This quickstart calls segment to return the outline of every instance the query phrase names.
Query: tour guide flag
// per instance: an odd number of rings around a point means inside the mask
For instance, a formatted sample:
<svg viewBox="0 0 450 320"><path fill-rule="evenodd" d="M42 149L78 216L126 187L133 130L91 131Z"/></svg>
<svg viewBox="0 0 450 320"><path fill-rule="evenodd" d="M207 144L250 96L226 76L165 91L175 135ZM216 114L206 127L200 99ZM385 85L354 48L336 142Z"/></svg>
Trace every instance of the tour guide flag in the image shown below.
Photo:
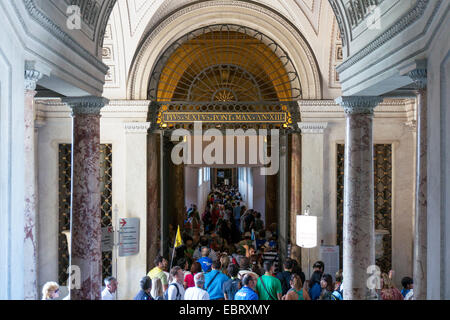
<svg viewBox="0 0 450 320"><path fill-rule="evenodd" d="M182 241L180 232L180 228L178 224L177 232L175 240L175 243L174 248L177 248L182 245Z"/></svg>
<svg viewBox="0 0 450 320"><path fill-rule="evenodd" d="M170 267L170 271L172 268L173 260L175 252L175 248L177 248L182 245L182 241L180 232L180 228L178 224L177 233L175 239L175 241L173 250L172 255Z"/></svg>

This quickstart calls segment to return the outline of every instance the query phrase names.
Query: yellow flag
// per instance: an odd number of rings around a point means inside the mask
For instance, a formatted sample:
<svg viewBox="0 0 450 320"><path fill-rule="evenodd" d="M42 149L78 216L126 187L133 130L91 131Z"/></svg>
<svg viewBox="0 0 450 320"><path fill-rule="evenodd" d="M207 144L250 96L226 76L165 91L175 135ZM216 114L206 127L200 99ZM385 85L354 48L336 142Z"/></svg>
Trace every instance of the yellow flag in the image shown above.
<svg viewBox="0 0 450 320"><path fill-rule="evenodd" d="M182 241L180 231L180 229L179 224L178 226L175 242L175 248L176 248L182 245Z"/></svg>

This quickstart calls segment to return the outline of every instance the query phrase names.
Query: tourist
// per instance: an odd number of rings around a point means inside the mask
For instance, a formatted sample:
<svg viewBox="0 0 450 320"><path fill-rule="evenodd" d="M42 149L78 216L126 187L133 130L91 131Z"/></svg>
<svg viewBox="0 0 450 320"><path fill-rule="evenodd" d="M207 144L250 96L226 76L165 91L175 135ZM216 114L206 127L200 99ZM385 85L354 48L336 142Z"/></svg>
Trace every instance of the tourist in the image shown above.
<svg viewBox="0 0 450 320"><path fill-rule="evenodd" d="M413 288L413 280L412 278L407 276L407 277L402 278L401 282L403 289L402 287L401 293L403 297L407 297L406 296Z"/></svg>
<svg viewBox="0 0 450 320"><path fill-rule="evenodd" d="M290 282L291 280L292 274L292 270L294 263L292 259L288 258L287 258L283 264L284 270L283 272L279 272L276 276L280 281L281 282L282 290L282 294L283 296L287 294L287 293L291 288Z"/></svg>
<svg viewBox="0 0 450 320"><path fill-rule="evenodd" d="M258 278L257 284L256 288L260 299L263 300L281 300L282 296L282 289L280 280L273 276L275 268L274 264L270 261L266 261L264 264L264 268L265 274Z"/></svg>
<svg viewBox="0 0 450 320"><path fill-rule="evenodd" d="M401 293L394 285L392 281L392 278L387 275L386 273L382 273L381 276L381 287L380 296L381 300L404 300L404 299Z"/></svg>
<svg viewBox="0 0 450 320"><path fill-rule="evenodd" d="M231 278L231 279L227 280L223 285L223 289L224 295L225 300L234 300L235 295L237 291L241 288L241 282L238 277L239 268L238 265L234 264L230 264L227 269L228 273Z"/></svg>
<svg viewBox="0 0 450 320"><path fill-rule="evenodd" d="M155 300L164 300L164 293L162 283L160 278L156 278L156 277L152 279L151 291L150 293L154 301Z"/></svg>
<svg viewBox="0 0 450 320"><path fill-rule="evenodd" d="M184 275L183 270L178 266L176 266L171 269L170 274L170 283L168 288L165 294L165 300L183 300L184 298L185 290L183 286Z"/></svg>
<svg viewBox="0 0 450 320"><path fill-rule="evenodd" d="M144 276L140 281L140 287L141 289L135 297L134 300L153 300L152 296L151 295L152 281L149 276Z"/></svg>
<svg viewBox="0 0 450 320"><path fill-rule="evenodd" d="M233 203L233 213L235 224L237 228L237 230L240 230L240 217L241 209L240 202L238 201L235 203Z"/></svg>
<svg viewBox="0 0 450 320"><path fill-rule="evenodd" d="M279 260L278 253L276 245L276 240L274 236L272 236L273 242L271 240L268 245L264 247L263 252L262 258L264 263L266 262L270 262L274 265L275 269L275 272L278 272L278 262Z"/></svg>
<svg viewBox="0 0 450 320"><path fill-rule="evenodd" d="M228 267L230 263L230 259L228 255L225 253L220 257L221 269L222 273L229 277L231 276L228 273Z"/></svg>
<svg viewBox="0 0 450 320"><path fill-rule="evenodd" d="M210 300L210 298L209 293L205 290L203 288L205 281L204 274L200 272L195 274L194 279L195 286L191 287L187 289L184 296L184 300Z"/></svg>
<svg viewBox="0 0 450 320"><path fill-rule="evenodd" d="M341 268L340 270L336 272L335 277L335 288L333 294L338 300L343 300L343 288L342 284L343 278L343 273Z"/></svg>
<svg viewBox="0 0 450 320"><path fill-rule="evenodd" d="M317 300L320 296L322 290L321 288L321 284L322 272L317 270L312 274L308 284L309 290L308 288L308 293L311 298L311 300Z"/></svg>
<svg viewBox="0 0 450 320"><path fill-rule="evenodd" d="M297 274L293 273L290 279L289 280L290 288L287 292L283 297L282 299L285 300L311 300L307 291L307 290L303 289L303 283L301 280L300 276Z"/></svg>
<svg viewBox="0 0 450 320"><path fill-rule="evenodd" d="M321 278L320 285L322 290L320 295L319 300L337 300L337 299L333 294L334 289L333 282L331 275L327 274L323 274Z"/></svg>
<svg viewBox="0 0 450 320"><path fill-rule="evenodd" d="M102 300L116 300L116 292L118 284L118 283L115 277L109 276L104 281L105 287L101 294L102 298Z"/></svg>
<svg viewBox="0 0 450 320"><path fill-rule="evenodd" d="M238 274L239 279L243 280L244 275L251 273L255 280L259 278L259 275L251 270L250 264L250 260L248 257L242 256L241 256L238 261L240 269L239 273Z"/></svg>
<svg viewBox="0 0 450 320"><path fill-rule="evenodd" d="M202 267L200 263L198 262L193 262L191 266L190 273L190 274L185 275L184 281L184 285L185 289L190 288L195 286L194 276L202 271Z"/></svg>
<svg viewBox="0 0 450 320"><path fill-rule="evenodd" d="M214 250L210 248L209 241L207 236L204 235L200 237L199 245L198 246L194 252L193 257L195 261L196 261L202 257L201 252L202 252L202 248L205 247L209 248L209 253L208 257L213 261L215 261L218 259L217 254Z"/></svg>
<svg viewBox="0 0 450 320"><path fill-rule="evenodd" d="M259 212L255 212L254 217L255 218L253 227L254 227L255 232L261 232L259 231L264 230L264 223L262 219L261 218L261 213Z"/></svg>
<svg viewBox="0 0 450 320"><path fill-rule="evenodd" d="M167 289L168 287L168 278L164 270L168 263L168 261L160 255L158 255L155 259L154 261L155 267L146 274L152 279L156 277L160 279L163 287L163 288L164 293Z"/></svg>
<svg viewBox="0 0 450 320"><path fill-rule="evenodd" d="M207 247L202 247L202 252L201 250L202 256L201 258L197 260L201 265L201 267L203 272L209 272L211 268L212 262L213 262L211 258L209 258L209 250L211 250Z"/></svg>
<svg viewBox="0 0 450 320"><path fill-rule="evenodd" d="M42 291L42 300L54 300L59 297L59 287L58 283L54 282L48 282L44 284Z"/></svg>
<svg viewBox="0 0 450 320"><path fill-rule="evenodd" d="M256 283L256 278L254 278L251 274L247 274L243 277L242 282L243 286L235 295L234 300L258 300L258 295L255 291Z"/></svg>
<svg viewBox="0 0 450 320"><path fill-rule="evenodd" d="M223 285L230 278L221 272L221 266L220 261L216 261L212 263L212 271L206 274L205 275L205 288L208 292L211 300L224 300Z"/></svg>
<svg viewBox="0 0 450 320"><path fill-rule="evenodd" d="M299 265L298 261L295 259L291 259L293 264L292 270L291 272L299 275L303 285L305 285L305 282L306 278L304 273Z"/></svg>
<svg viewBox="0 0 450 320"><path fill-rule="evenodd" d="M313 272L317 271L321 271L319 272L324 273L324 263L322 261L318 261L314 263L313 268Z"/></svg>

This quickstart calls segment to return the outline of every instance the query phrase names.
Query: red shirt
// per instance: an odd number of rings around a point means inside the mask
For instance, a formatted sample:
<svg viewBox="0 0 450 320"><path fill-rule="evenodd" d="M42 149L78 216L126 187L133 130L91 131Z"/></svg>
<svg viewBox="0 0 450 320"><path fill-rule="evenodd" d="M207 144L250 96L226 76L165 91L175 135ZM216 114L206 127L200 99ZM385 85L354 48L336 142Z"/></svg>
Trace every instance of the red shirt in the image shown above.
<svg viewBox="0 0 450 320"><path fill-rule="evenodd" d="M195 287L194 276L196 274L189 274L185 276L184 282L188 283L187 284L187 288L191 287Z"/></svg>

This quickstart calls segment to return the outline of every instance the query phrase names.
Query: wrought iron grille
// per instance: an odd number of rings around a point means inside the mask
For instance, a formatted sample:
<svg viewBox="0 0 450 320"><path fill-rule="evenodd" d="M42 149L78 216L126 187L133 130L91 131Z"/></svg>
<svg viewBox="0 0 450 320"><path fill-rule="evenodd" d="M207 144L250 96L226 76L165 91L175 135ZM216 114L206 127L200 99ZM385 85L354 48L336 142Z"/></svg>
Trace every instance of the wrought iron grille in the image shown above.
<svg viewBox="0 0 450 320"><path fill-rule="evenodd" d="M285 50L264 34L251 28L230 24L218 24L197 29L178 39L167 48L159 58L151 74L148 91L148 98L154 102L150 107L149 120L152 124L151 129L176 129L175 124L165 123L163 112L220 112L224 114L236 112L248 113L253 112L266 113L273 108L286 113L286 121L277 125L263 122L250 124L244 121L240 123L204 124L209 128L213 127L224 128L275 128L295 130L296 123L300 120L297 103L292 103L301 98L301 91L299 78L293 64ZM182 124L179 126L188 129L188 125Z"/></svg>
<svg viewBox="0 0 450 320"><path fill-rule="evenodd" d="M148 96L150 100L165 101L217 101L217 93L223 91L226 97L230 99L230 93L234 92L233 99L241 101L283 101L298 100L301 96L301 89L298 75L286 51L270 38L255 29L233 24L219 24L199 28L183 36L170 45L159 58L153 70L149 85Z"/></svg>
<svg viewBox="0 0 450 320"><path fill-rule="evenodd" d="M375 230L384 230L390 233L383 236L381 246L382 252L376 252L377 257L376 263L380 268L382 272L387 272L391 269L392 261L392 168L392 144L374 144L374 203L375 225ZM342 243L343 239L343 218L344 186L344 166L345 144L338 144L337 147L337 242L340 247L340 264L342 267L343 257L342 255L343 249Z"/></svg>
<svg viewBox="0 0 450 320"><path fill-rule="evenodd" d="M58 271L59 281L60 285L67 285L69 261L68 246L66 237L61 232L70 229L71 190L71 144L59 144L59 226L58 247L59 245ZM112 144L100 144L100 164L101 208L101 226L104 227L112 226ZM112 274L112 251L102 252L102 275L103 279Z"/></svg>

